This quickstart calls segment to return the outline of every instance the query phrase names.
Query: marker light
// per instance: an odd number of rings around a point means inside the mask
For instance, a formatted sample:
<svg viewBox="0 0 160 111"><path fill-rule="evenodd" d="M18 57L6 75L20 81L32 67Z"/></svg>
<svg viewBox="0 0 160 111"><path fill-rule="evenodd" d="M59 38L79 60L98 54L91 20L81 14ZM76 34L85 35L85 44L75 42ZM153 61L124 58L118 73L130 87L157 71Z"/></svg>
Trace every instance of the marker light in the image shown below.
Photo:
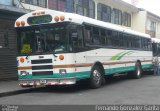
<svg viewBox="0 0 160 111"><path fill-rule="evenodd" d="M41 14L45 14L45 12L41 12Z"/></svg>
<svg viewBox="0 0 160 111"><path fill-rule="evenodd" d="M35 11L33 14L32 12L32 15L36 15Z"/></svg>
<svg viewBox="0 0 160 111"><path fill-rule="evenodd" d="M25 21L21 21L21 25L24 26L25 26Z"/></svg>
<svg viewBox="0 0 160 111"><path fill-rule="evenodd" d="M18 27L19 27L21 23L18 21L16 23L17 28Z"/></svg>
<svg viewBox="0 0 160 111"><path fill-rule="evenodd" d="M57 16L53 19L57 22L59 21L59 17Z"/></svg>
<svg viewBox="0 0 160 111"><path fill-rule="evenodd" d="M20 60L21 63L24 63L24 58L21 57Z"/></svg>
<svg viewBox="0 0 160 111"><path fill-rule="evenodd" d="M37 15L40 15L41 13L42 12L37 12Z"/></svg>
<svg viewBox="0 0 160 111"><path fill-rule="evenodd" d="M64 60L64 55L60 55L59 58L60 60Z"/></svg>
<svg viewBox="0 0 160 111"><path fill-rule="evenodd" d="M65 17L64 16L60 16L60 20L63 21L65 20Z"/></svg>

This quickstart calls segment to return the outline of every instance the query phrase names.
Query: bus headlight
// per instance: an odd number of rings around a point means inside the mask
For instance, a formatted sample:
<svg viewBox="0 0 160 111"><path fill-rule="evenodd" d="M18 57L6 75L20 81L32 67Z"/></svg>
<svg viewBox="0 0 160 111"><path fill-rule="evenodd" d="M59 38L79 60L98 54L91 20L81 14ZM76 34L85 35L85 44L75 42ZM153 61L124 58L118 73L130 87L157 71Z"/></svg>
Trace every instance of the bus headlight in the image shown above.
<svg viewBox="0 0 160 111"><path fill-rule="evenodd" d="M25 71L21 71L20 74L20 76L25 76L29 74L29 73Z"/></svg>
<svg viewBox="0 0 160 111"><path fill-rule="evenodd" d="M62 74L66 74L66 72L67 74L66 69L59 69L59 73Z"/></svg>

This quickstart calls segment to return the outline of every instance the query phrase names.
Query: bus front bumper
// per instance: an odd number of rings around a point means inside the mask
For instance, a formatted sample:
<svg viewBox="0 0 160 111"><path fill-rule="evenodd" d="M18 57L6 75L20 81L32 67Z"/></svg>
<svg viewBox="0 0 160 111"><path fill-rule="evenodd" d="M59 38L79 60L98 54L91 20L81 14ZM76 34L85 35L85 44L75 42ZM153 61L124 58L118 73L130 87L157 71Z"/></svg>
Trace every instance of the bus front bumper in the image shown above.
<svg viewBox="0 0 160 111"><path fill-rule="evenodd" d="M19 80L19 85L23 87L27 87L38 86L44 86L59 85L71 85L76 83L76 78L62 78L50 79L46 78L48 79L43 78L45 79L23 79Z"/></svg>

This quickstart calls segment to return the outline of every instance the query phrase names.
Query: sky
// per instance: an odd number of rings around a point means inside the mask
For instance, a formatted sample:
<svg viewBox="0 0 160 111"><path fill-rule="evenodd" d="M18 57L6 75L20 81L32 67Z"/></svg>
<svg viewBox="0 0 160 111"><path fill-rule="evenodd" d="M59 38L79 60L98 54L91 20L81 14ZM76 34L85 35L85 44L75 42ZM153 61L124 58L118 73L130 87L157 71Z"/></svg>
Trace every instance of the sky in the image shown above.
<svg viewBox="0 0 160 111"><path fill-rule="evenodd" d="M155 14L160 16L160 0L139 0L139 5L138 3L137 7L145 9ZM131 0L122 0L127 2L130 3L131 3Z"/></svg>

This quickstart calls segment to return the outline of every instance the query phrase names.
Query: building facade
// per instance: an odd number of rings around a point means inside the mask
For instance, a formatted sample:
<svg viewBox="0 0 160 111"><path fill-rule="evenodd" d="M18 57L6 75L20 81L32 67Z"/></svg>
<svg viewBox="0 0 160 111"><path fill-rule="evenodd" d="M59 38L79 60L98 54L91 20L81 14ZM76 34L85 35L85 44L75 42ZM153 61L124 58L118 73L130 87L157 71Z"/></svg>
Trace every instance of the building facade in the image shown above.
<svg viewBox="0 0 160 111"><path fill-rule="evenodd" d="M75 13L92 18L100 20L106 22L108 22L126 27L140 32L149 34L154 38L160 38L160 17L144 10L142 10L136 7L136 6L139 2L139 0L131 0L131 2L133 5L127 3L121 0L22 0L21 3L24 8L32 10L39 9L47 9L45 8L61 11Z"/></svg>
<svg viewBox="0 0 160 111"><path fill-rule="evenodd" d="M138 8L137 8L134 6L120 0L22 0L21 2L24 8L25 7L27 9L35 10L35 8L38 9L42 9L46 8L61 11L75 13L92 18L94 18L102 21L107 22L113 23L118 25L125 26L131 28L132 26L132 17L134 13L138 13ZM37 8L38 7L40 8Z"/></svg>
<svg viewBox="0 0 160 111"><path fill-rule="evenodd" d="M148 34L153 38L159 38L160 40L160 18L159 16L145 10L140 9L139 12L140 13L135 14L133 17L133 30L134 30Z"/></svg>

